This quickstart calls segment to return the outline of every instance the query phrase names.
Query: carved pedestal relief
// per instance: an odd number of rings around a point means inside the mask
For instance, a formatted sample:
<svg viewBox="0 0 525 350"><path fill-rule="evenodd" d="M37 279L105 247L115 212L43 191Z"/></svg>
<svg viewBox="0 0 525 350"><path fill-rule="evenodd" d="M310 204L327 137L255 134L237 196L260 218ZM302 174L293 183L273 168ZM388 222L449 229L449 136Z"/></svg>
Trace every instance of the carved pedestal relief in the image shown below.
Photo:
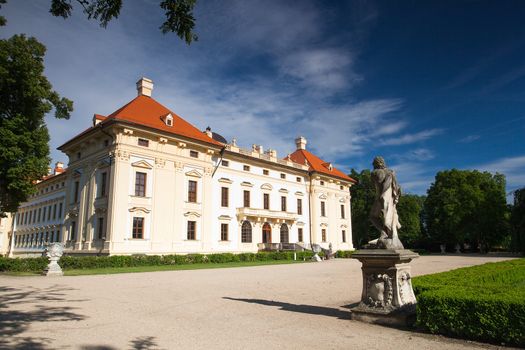
<svg viewBox="0 0 525 350"><path fill-rule="evenodd" d="M364 301L369 307L384 308L390 307L392 305L393 293L392 278L387 274L373 273L366 276L366 293L367 297Z"/></svg>

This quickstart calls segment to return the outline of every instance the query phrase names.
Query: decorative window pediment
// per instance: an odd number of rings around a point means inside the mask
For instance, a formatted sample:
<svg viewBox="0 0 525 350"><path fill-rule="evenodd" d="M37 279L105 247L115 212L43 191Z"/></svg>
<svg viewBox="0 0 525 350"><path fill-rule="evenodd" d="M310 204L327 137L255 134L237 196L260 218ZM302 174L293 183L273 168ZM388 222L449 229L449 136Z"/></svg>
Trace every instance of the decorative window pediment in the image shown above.
<svg viewBox="0 0 525 350"><path fill-rule="evenodd" d="M346 202L344 201L346 201L344 197L340 199L339 202L344 203Z"/></svg>
<svg viewBox="0 0 525 350"><path fill-rule="evenodd" d="M186 176L201 178L202 176L202 174L196 170L194 169L192 170L191 170L185 173Z"/></svg>
<svg viewBox="0 0 525 350"><path fill-rule="evenodd" d="M325 193L321 193L321 196L320 194L319 199L323 199L323 200L327 199L327 195Z"/></svg>
<svg viewBox="0 0 525 350"><path fill-rule="evenodd" d="M328 224L326 223L321 223L320 226L324 228L328 227Z"/></svg>
<svg viewBox="0 0 525 350"><path fill-rule="evenodd" d="M222 183L226 183L229 184L233 183L233 181L227 178L220 178L218 181Z"/></svg>
<svg viewBox="0 0 525 350"><path fill-rule="evenodd" d="M232 217L231 217L227 215L221 215L217 218L220 220L227 221L231 221Z"/></svg>
<svg viewBox="0 0 525 350"><path fill-rule="evenodd" d="M279 189L279 192L282 193L287 193L290 191L286 190L288 189L283 188Z"/></svg>
<svg viewBox="0 0 525 350"><path fill-rule="evenodd" d="M298 196L302 196L305 194L303 192L299 191L295 192L295 195Z"/></svg>
<svg viewBox="0 0 525 350"><path fill-rule="evenodd" d="M262 185L261 186L260 188L264 190L272 190L273 188L274 187L270 184L266 183Z"/></svg>
<svg viewBox="0 0 525 350"><path fill-rule="evenodd" d="M184 213L185 218L186 217L191 217L189 218L193 217L195 218L196 217L201 217L201 214L197 212L193 211L194 212L188 212Z"/></svg>
<svg viewBox="0 0 525 350"><path fill-rule="evenodd" d="M82 169L75 169L73 173L73 177L80 177L82 174Z"/></svg>
<svg viewBox="0 0 525 350"><path fill-rule="evenodd" d="M345 224L340 225L341 228L345 228L349 227Z"/></svg>
<svg viewBox="0 0 525 350"><path fill-rule="evenodd" d="M98 164L97 162L97 167L100 168L102 168L110 165L110 160L107 156L106 158L99 160Z"/></svg>
<svg viewBox="0 0 525 350"><path fill-rule="evenodd" d="M249 187L253 187L253 184L249 182L245 181L244 180L241 184L241 186Z"/></svg>
<svg viewBox="0 0 525 350"><path fill-rule="evenodd" d="M133 207L127 210L130 212L141 212L146 213L146 214L151 212L152 211L148 209L143 207Z"/></svg>
<svg viewBox="0 0 525 350"><path fill-rule="evenodd" d="M137 167L149 169L153 169L153 166L151 164L144 160L140 160L140 161L135 162L131 164L133 167Z"/></svg>

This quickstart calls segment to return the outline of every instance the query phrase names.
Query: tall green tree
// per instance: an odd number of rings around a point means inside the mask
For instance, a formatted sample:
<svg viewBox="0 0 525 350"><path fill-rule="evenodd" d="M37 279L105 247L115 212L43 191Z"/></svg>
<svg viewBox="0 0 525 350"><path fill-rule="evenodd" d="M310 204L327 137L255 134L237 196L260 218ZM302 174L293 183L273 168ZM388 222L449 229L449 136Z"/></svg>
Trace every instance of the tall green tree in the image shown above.
<svg viewBox="0 0 525 350"><path fill-rule="evenodd" d="M35 189L34 183L47 174L49 163L49 135L44 119L45 115L55 107L55 117L68 119L73 108L73 101L60 97L44 75L44 66L43 61L46 48L34 38L27 38L23 35L16 35L8 39L0 40L0 193L0 213L16 211L20 203L26 200Z"/></svg>
<svg viewBox="0 0 525 350"><path fill-rule="evenodd" d="M193 9L197 0L164 0L160 2L160 6L165 13L166 19L159 28L163 34L173 32L188 44L199 39L193 31L195 24L195 19L193 15ZM55 16L66 18L70 17L74 8L73 3L82 8L83 13L87 16L88 19L93 19L99 21L100 25L105 28L111 20L118 18L123 4L123 0L51 0L51 6L50 13Z"/></svg>
<svg viewBox="0 0 525 350"><path fill-rule="evenodd" d="M401 196L397 205L399 220L402 226L398 233L401 240L405 247L414 247L415 243L423 237L423 230L422 213L424 205L425 197L411 194L405 194Z"/></svg>
<svg viewBox="0 0 525 350"><path fill-rule="evenodd" d="M451 169L446 171L438 172L434 182L429 189L425 205L428 232L431 237L443 243L452 244L460 243L467 241L475 245L479 245L483 251L503 241L509 233L508 218L508 211L505 196L505 175L497 174L493 175L487 172Z"/></svg>
<svg viewBox="0 0 525 350"><path fill-rule="evenodd" d="M361 248L370 241L378 237L379 233L374 228L369 218L371 209L375 196L375 189L371 179L371 173L369 169L362 170L359 174L356 170L352 169L349 176L358 181L358 183L352 186L350 190L352 199L351 198L352 208L352 230L354 247Z"/></svg>
<svg viewBox="0 0 525 350"><path fill-rule="evenodd" d="M515 251L520 251L525 253L525 188L514 191L514 202L512 208L511 220L512 228L512 233L511 248Z"/></svg>

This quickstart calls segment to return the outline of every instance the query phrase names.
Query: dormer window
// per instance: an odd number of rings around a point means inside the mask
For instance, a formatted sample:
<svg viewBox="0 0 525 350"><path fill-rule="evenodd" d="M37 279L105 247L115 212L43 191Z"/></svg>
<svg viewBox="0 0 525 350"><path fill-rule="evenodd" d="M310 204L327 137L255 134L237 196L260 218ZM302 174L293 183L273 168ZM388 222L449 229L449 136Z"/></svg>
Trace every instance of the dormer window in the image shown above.
<svg viewBox="0 0 525 350"><path fill-rule="evenodd" d="M171 114L170 113L168 114L163 118L166 125L170 127L174 126L173 125L173 118Z"/></svg>

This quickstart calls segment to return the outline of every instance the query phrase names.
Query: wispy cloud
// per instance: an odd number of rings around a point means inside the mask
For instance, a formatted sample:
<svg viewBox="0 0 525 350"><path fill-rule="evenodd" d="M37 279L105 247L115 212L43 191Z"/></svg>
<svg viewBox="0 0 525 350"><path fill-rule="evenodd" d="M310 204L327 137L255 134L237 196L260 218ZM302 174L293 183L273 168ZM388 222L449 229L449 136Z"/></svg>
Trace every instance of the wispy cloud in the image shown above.
<svg viewBox="0 0 525 350"><path fill-rule="evenodd" d="M407 134L392 138L384 140L380 143L383 145L404 145L426 140L434 136L441 134L445 130L438 128L430 129L411 134Z"/></svg>
<svg viewBox="0 0 525 350"><path fill-rule="evenodd" d="M501 158L494 161L475 165L469 168L481 170L488 171L492 173L500 173L506 175L507 184L507 188L513 190L519 188L525 187L525 155L520 156L512 157Z"/></svg>
<svg viewBox="0 0 525 350"><path fill-rule="evenodd" d="M459 140L458 141L458 142L463 143L470 143L475 141L481 138L481 136L479 135L469 135Z"/></svg>

